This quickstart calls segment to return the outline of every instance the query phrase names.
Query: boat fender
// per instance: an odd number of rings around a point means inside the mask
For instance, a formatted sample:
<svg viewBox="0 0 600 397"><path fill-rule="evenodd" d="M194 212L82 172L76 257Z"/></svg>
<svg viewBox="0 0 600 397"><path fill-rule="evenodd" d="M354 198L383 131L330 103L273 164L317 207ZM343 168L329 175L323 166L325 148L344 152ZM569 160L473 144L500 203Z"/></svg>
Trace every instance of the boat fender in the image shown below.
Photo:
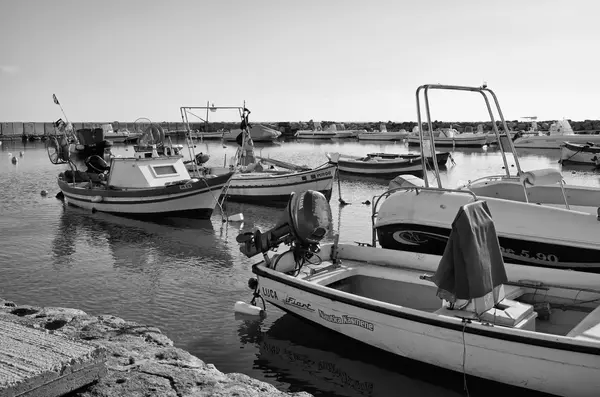
<svg viewBox="0 0 600 397"><path fill-rule="evenodd" d="M91 202L94 203L99 203L103 201L103 200L102 196L94 196L91 198Z"/></svg>
<svg viewBox="0 0 600 397"><path fill-rule="evenodd" d="M264 315L265 311L261 308L257 306L241 301L237 301L234 305L234 310L236 313L240 313L248 315L256 316L260 316Z"/></svg>

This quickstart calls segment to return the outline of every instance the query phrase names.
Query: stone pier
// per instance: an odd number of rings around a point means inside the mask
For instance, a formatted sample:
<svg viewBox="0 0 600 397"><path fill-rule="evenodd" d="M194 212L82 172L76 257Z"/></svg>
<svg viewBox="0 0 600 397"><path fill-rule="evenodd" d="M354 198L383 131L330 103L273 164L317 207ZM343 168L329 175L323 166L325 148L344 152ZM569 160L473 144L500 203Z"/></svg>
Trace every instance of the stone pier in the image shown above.
<svg viewBox="0 0 600 397"><path fill-rule="evenodd" d="M183 350L173 346L173 342L157 328L128 321L110 315L92 316L76 309L35 307L26 305L18 305L0 298L0 326L0 333L15 327L25 327L83 344L99 349L105 354L104 371L97 380L68 394L69 397L117 397L158 396L170 397L221 396L285 396L310 397L308 393L287 393L277 390L274 386L238 373L224 374L211 364L207 364L198 358ZM0 395L5 395L6 390L0 381Z"/></svg>

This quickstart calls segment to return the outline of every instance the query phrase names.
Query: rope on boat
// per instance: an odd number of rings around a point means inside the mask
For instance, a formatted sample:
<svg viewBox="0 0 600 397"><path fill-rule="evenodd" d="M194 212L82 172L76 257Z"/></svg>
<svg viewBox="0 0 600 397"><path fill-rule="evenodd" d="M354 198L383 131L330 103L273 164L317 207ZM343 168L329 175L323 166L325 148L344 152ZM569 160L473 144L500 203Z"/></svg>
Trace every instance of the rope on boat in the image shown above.
<svg viewBox="0 0 600 397"><path fill-rule="evenodd" d="M466 393L467 397L469 397L469 393L468 389L466 373L465 369L466 363L466 349L465 332L466 326L469 321L469 320L463 318L463 328L462 333L463 351L462 366L463 378L463 388Z"/></svg>

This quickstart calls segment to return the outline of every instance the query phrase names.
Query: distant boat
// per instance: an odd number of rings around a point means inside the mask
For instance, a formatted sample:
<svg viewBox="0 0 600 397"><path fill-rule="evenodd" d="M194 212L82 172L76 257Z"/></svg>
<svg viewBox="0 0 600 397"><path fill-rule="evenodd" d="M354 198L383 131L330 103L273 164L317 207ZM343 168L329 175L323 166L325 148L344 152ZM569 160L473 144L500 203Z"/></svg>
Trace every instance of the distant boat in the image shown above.
<svg viewBox="0 0 600 397"><path fill-rule="evenodd" d="M369 132L365 131L358 134L358 140L364 140L387 141L402 140L407 138L409 134L406 130L402 129L400 131L388 132L386 125L382 123L380 126L379 131L375 131Z"/></svg>
<svg viewBox="0 0 600 397"><path fill-rule="evenodd" d="M323 130L322 126L321 126L320 122L313 122L313 130L298 130L295 135L296 138L301 139L332 139L337 137L336 131L330 130Z"/></svg>
<svg viewBox="0 0 600 397"><path fill-rule="evenodd" d="M455 147L482 147L487 144L487 137L485 134L465 133L459 133L456 129L450 128L445 128L434 131L435 143L436 147L450 146ZM410 146L415 145L420 145L418 131L416 132L413 128L413 133L408 138L408 143ZM425 140L429 140L429 133L425 132L423 138ZM414 128L418 130L418 126Z"/></svg>
<svg viewBox="0 0 600 397"><path fill-rule="evenodd" d="M589 143L596 144L600 144L600 135L582 134L575 134L568 120L561 120L552 124L547 134L530 135L517 137L514 141L514 146L517 148L530 148L553 149L560 149L562 145L566 142L573 144L585 144Z"/></svg>
<svg viewBox="0 0 600 397"><path fill-rule="evenodd" d="M250 136L253 142L271 142L277 140L281 136L281 132L263 125L259 124L252 124L249 128L250 132ZM223 133L223 139L226 141L236 141L237 137L242 133L242 129L232 129Z"/></svg>
<svg viewBox="0 0 600 397"><path fill-rule="evenodd" d="M600 144L588 143L585 144L566 142L561 147L561 154L560 163L565 164L571 163L578 164L592 164L596 166L600 165Z"/></svg>
<svg viewBox="0 0 600 397"><path fill-rule="evenodd" d="M137 133L133 133L125 128L114 131L112 125L107 123L101 125L104 134L104 138L114 143L135 143L141 134Z"/></svg>
<svg viewBox="0 0 600 397"><path fill-rule="evenodd" d="M342 139L343 138L355 138L360 134L367 131L363 129L358 130L356 129L347 129L343 123L337 124L332 124L326 127L325 131L331 131L335 133L334 138Z"/></svg>
<svg viewBox="0 0 600 397"><path fill-rule="evenodd" d="M224 132L223 130L211 132L205 132L199 131L195 130L197 131L191 131L189 134L190 138L195 139L208 139L206 140L215 139L223 139Z"/></svg>

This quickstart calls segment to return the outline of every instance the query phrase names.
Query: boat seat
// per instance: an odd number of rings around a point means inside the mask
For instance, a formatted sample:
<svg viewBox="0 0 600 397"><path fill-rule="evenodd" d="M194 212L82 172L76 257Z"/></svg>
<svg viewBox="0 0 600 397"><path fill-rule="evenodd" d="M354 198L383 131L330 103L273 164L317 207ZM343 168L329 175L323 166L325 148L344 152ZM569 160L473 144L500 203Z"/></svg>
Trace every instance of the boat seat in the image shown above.
<svg viewBox="0 0 600 397"><path fill-rule="evenodd" d="M519 175L521 184L526 186L545 185L551 185L557 183L562 183L563 179L562 174L558 170L550 168L545 169L533 170L531 171L523 172Z"/></svg>
<svg viewBox="0 0 600 397"><path fill-rule="evenodd" d="M476 319L494 324L512 328L520 328L523 322L529 322L530 318L533 313L533 306L531 305L505 298L494 307L484 312L478 318L474 311L466 310L454 310L445 306L435 312L437 314L452 317Z"/></svg>
<svg viewBox="0 0 600 397"><path fill-rule="evenodd" d="M565 336L572 337L580 339L598 342L600 341L600 306L599 306L591 312Z"/></svg>

